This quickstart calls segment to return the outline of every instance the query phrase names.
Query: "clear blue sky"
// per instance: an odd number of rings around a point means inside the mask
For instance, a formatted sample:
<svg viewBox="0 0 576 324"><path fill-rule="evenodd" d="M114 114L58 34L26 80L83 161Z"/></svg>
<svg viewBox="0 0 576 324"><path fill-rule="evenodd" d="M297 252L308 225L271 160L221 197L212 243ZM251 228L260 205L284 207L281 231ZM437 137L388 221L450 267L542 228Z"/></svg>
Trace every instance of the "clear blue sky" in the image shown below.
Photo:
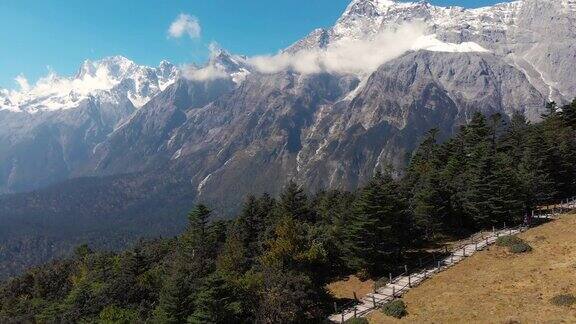
<svg viewBox="0 0 576 324"><path fill-rule="evenodd" d="M61 75L72 75L84 59L96 59L112 55L123 55L141 64L157 65L160 60L166 59L175 63L200 62L206 59L208 43L214 41L234 53L250 55L273 53L302 37L315 28L331 26L351 0L97 0L0 0L0 88L16 88L13 78L22 73L32 82L46 73L48 65ZM167 31L171 23L182 12L198 17L202 28L201 38L195 40L185 37L170 40L167 36ZM477 7L503 1L485 0L431 0L436 5L458 5L466 7Z"/></svg>

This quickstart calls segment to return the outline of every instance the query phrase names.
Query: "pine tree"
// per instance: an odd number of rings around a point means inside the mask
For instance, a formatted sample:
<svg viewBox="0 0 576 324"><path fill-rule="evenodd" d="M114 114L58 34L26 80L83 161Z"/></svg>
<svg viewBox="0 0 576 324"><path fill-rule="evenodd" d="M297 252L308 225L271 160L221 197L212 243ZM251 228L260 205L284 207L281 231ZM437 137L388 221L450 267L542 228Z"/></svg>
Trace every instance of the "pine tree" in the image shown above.
<svg viewBox="0 0 576 324"><path fill-rule="evenodd" d="M565 126L572 128L574 130L576 130L576 99L574 99L571 104L565 105L567 106L562 107L562 112L561 110L560 114Z"/></svg>
<svg viewBox="0 0 576 324"><path fill-rule="evenodd" d="M213 273L206 278L196 294L194 301L194 311L191 315L187 317L187 323L236 323L240 322L243 314L243 306L240 300L241 296L235 287L230 284L221 276L217 273Z"/></svg>
<svg viewBox="0 0 576 324"><path fill-rule="evenodd" d="M413 237L418 238L431 239L442 231L442 224L446 221L448 209L448 204L447 193L441 182L440 174L441 162L439 156L439 150L436 141L438 131L434 128L428 134L416 151L408 167L403 182L409 203L409 207L412 215L413 230L415 230Z"/></svg>
<svg viewBox="0 0 576 324"><path fill-rule="evenodd" d="M207 271L211 265L215 247L214 242L210 239L208 222L211 212L205 205L200 204L195 207L188 215L189 224L185 232L180 237L178 241L178 248L175 259L176 264L189 271Z"/></svg>
<svg viewBox="0 0 576 324"><path fill-rule="evenodd" d="M211 212L205 205L199 204L188 214L188 218L189 222L188 231L193 235L199 238L203 238L206 234L206 231L208 226L208 222Z"/></svg>
<svg viewBox="0 0 576 324"><path fill-rule="evenodd" d="M268 207L268 197L262 197L260 200L253 196L249 196L244 205L241 213L237 221L237 225L240 237L247 251L249 259L253 257L261 251L262 247L262 242L260 241L265 231L266 223L269 218L273 208L273 203Z"/></svg>
<svg viewBox="0 0 576 324"><path fill-rule="evenodd" d="M235 224L228 230L227 237L222 250L218 257L217 264L218 269L223 275L238 278L251 266L252 261L250 257L252 254L246 242L246 235L243 231L242 227L236 224Z"/></svg>
<svg viewBox="0 0 576 324"><path fill-rule="evenodd" d="M399 253L406 239L403 235L406 229L405 222L405 207L402 201L398 186L389 173L377 173L367 186L362 189L358 199L355 204L354 211L351 221L346 231L346 242L350 255L349 266L357 271L375 274L390 267L393 263L394 259Z"/></svg>
<svg viewBox="0 0 576 324"><path fill-rule="evenodd" d="M161 323L179 324L185 322L190 313L193 311L193 300L191 295L190 284L186 279L185 271L175 270L171 275L166 278L162 289L160 293L159 304L154 311L154 318L156 322Z"/></svg>
<svg viewBox="0 0 576 324"><path fill-rule="evenodd" d="M511 224L519 223L523 220L523 216L526 211L522 199L522 186L513 167L511 158L504 153L496 155L494 168L490 175L489 182L491 190L491 194L488 198L488 204L490 208L491 224L500 224L504 223Z"/></svg>
<svg viewBox="0 0 576 324"><path fill-rule="evenodd" d="M495 151L491 130L486 123L485 117L481 113L476 113L473 117L471 121L465 129L464 140L466 159L465 171L463 174L466 184L462 197L464 210L468 217L478 227L490 226L494 224L491 213L491 207L488 201L493 189L491 176L495 165L494 155Z"/></svg>
<svg viewBox="0 0 576 324"><path fill-rule="evenodd" d="M289 215L294 218L300 221L306 221L310 222L315 220L315 216L309 205L307 196L304 192L303 188L291 180L284 190L280 196L279 206L281 211L284 215Z"/></svg>

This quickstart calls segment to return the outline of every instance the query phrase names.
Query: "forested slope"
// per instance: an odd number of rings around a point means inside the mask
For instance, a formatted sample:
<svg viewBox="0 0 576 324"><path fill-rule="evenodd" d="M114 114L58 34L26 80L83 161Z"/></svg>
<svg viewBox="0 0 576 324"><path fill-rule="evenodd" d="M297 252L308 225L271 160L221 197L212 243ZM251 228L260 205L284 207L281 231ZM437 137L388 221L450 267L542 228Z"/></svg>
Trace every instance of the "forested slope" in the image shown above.
<svg viewBox="0 0 576 324"><path fill-rule="evenodd" d="M333 279L354 273L364 277L378 278L404 264L408 252L445 237L462 235L485 228L521 223L524 215L537 205L573 196L576 183L576 101L560 109L551 103L542 123L531 125L518 114L507 124L498 114L487 118L478 114L451 139L438 144L432 130L415 153L403 177L395 180L386 168L376 174L369 183L355 192L328 191L311 195L292 181L277 199L266 195L248 198L237 218L232 221L209 221L213 215L208 207L198 204L189 215L186 232L174 238L143 242L131 249L118 253L92 251L86 246L78 247L74 258L50 263L0 285L0 322L44 321L49 322L156 321L170 323L249 323L316 322L325 318L333 309L334 299L326 292L325 285Z"/></svg>

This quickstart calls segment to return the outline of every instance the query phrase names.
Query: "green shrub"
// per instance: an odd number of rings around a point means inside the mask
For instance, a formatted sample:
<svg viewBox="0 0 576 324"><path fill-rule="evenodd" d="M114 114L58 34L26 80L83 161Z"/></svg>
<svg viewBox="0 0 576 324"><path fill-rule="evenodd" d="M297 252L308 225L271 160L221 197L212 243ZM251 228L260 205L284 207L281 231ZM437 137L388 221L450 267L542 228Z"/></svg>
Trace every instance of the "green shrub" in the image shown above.
<svg viewBox="0 0 576 324"><path fill-rule="evenodd" d="M551 303L554 305L559 306L570 306L576 303L576 297L572 294L562 294L555 296L551 299Z"/></svg>
<svg viewBox="0 0 576 324"><path fill-rule="evenodd" d="M525 242L521 242L510 246L509 249L510 252L515 253L524 253L532 251L532 247L528 244Z"/></svg>
<svg viewBox="0 0 576 324"><path fill-rule="evenodd" d="M353 318L349 319L344 322L346 324L367 324L369 323L367 319L365 318L359 317L357 318Z"/></svg>
<svg viewBox="0 0 576 324"><path fill-rule="evenodd" d="M504 246L508 247L519 243L523 243L524 241L516 236L512 236L508 235L509 236L502 236L497 238L496 244L499 246Z"/></svg>
<svg viewBox="0 0 576 324"><path fill-rule="evenodd" d="M407 312L405 303L401 300L397 299L386 304L382 307L382 311L385 315L397 318L401 318L407 315Z"/></svg>
<svg viewBox="0 0 576 324"><path fill-rule="evenodd" d="M384 287L388 284L389 280L389 278L387 277L382 277L374 282L374 290L376 290L380 288Z"/></svg>
<svg viewBox="0 0 576 324"><path fill-rule="evenodd" d="M499 246L503 246L508 247L510 252L515 253L523 253L532 251L532 247L530 245L520 238L516 236L502 236L497 239L496 244Z"/></svg>
<svg viewBox="0 0 576 324"><path fill-rule="evenodd" d="M126 324L138 322L138 314L135 310L121 308L114 306L109 306L100 311L99 318L102 323L109 323Z"/></svg>
<svg viewBox="0 0 576 324"><path fill-rule="evenodd" d="M356 276L359 279L364 282L365 281L369 279L370 279L370 273L365 269L361 269L357 271Z"/></svg>

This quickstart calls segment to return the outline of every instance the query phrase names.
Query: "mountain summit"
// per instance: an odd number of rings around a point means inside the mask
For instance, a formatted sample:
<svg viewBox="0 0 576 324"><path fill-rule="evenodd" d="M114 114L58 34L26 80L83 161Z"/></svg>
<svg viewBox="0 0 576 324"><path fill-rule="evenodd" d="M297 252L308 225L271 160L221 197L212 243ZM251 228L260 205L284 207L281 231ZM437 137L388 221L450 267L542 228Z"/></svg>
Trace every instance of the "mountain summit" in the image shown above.
<svg viewBox="0 0 576 324"><path fill-rule="evenodd" d="M138 65L123 56L114 56L97 61L86 60L82 65L74 77L69 78L59 76L52 72L46 77L42 78L32 87L22 82L20 91L12 91L2 90L0 93L4 95L4 100L0 102L0 110L6 110L14 112L26 112L31 113L76 108L84 101L92 98L109 99L115 96L127 96L131 102L136 108L140 107L161 91L176 80L179 72L175 66L167 62L162 62L160 66L156 68Z"/></svg>

